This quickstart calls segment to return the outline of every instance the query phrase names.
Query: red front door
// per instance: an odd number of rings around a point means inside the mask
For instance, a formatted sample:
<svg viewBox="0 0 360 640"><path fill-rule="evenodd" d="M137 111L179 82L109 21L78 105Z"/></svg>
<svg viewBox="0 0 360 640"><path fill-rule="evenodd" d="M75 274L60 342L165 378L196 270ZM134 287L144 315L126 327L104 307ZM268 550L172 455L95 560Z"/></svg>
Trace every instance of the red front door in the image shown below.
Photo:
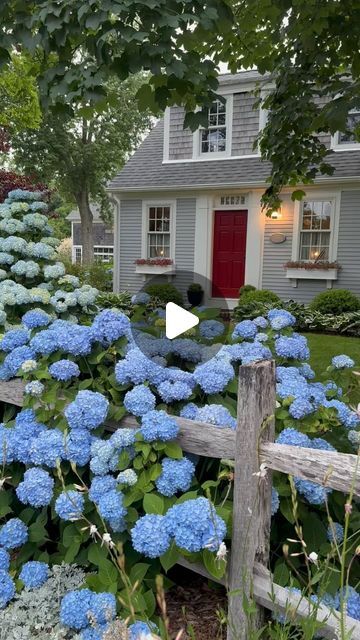
<svg viewBox="0 0 360 640"><path fill-rule="evenodd" d="M247 211L242 210L234 211L215 211L213 255L212 296L218 298L238 298L239 292L239 288L244 284L245 274L246 241L247 225Z"/></svg>

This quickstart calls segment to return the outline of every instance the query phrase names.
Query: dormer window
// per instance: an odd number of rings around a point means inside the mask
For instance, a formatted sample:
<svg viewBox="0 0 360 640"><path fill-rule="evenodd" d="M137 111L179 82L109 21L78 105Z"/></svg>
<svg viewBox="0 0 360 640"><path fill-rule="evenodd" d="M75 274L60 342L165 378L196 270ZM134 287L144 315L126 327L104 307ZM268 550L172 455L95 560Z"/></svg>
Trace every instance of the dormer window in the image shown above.
<svg viewBox="0 0 360 640"><path fill-rule="evenodd" d="M360 142L357 138L355 134L356 129L360 127L360 110L352 110L348 115L347 119L346 128L346 132L338 132L333 136L332 141L332 147L336 150L345 150L360 149Z"/></svg>
<svg viewBox="0 0 360 640"><path fill-rule="evenodd" d="M223 100L215 100L207 111L207 126L201 127L195 132L193 142L193 158L214 159L220 157L231 155L231 148L232 112L233 96L229 95Z"/></svg>
<svg viewBox="0 0 360 640"><path fill-rule="evenodd" d="M208 127L201 129L201 153L217 153L226 151L227 126L226 125L226 102L221 102L220 100L216 100L208 110Z"/></svg>

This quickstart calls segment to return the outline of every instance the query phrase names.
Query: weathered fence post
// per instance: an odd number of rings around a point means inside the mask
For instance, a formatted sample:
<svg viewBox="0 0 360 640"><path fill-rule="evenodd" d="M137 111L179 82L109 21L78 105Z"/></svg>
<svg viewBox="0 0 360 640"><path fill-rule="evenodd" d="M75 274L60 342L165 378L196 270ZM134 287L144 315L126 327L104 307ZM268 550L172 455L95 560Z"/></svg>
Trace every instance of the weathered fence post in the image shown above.
<svg viewBox="0 0 360 640"><path fill-rule="evenodd" d="M272 489L271 472L267 472L265 477L258 475L260 470L259 451L260 442L274 440L274 415L276 403L275 378L275 364L273 360L249 365L241 366L239 373L238 402L238 419L235 448L234 493L232 548L228 578L229 584L228 640L249 640L251 624L258 629L264 622L263 611L259 606L257 612L250 617L246 612L246 603L252 599L252 587L254 563L267 564L269 553L269 542L271 518L271 493Z"/></svg>

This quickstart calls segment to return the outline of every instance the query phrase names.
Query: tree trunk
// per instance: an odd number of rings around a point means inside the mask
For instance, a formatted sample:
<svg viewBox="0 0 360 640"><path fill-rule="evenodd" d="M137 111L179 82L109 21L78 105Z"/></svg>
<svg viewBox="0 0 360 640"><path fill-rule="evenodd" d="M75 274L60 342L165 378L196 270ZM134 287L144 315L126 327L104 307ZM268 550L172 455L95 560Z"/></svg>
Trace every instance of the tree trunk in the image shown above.
<svg viewBox="0 0 360 640"><path fill-rule="evenodd" d="M94 260L94 247L93 224L93 217L89 202L88 191L84 191L76 194L76 199L80 214L82 235L82 262L85 264L91 264Z"/></svg>

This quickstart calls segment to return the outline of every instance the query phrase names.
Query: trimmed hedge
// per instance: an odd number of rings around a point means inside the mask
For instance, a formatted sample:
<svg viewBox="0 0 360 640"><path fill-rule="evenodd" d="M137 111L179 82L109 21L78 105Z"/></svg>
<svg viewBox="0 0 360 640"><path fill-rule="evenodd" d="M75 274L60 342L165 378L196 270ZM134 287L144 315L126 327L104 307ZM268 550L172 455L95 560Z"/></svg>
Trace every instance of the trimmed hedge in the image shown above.
<svg viewBox="0 0 360 640"><path fill-rule="evenodd" d="M360 299L350 291L346 289L332 289L322 292L315 297L310 304L310 308L323 314L340 314L348 312L355 312L360 310Z"/></svg>

